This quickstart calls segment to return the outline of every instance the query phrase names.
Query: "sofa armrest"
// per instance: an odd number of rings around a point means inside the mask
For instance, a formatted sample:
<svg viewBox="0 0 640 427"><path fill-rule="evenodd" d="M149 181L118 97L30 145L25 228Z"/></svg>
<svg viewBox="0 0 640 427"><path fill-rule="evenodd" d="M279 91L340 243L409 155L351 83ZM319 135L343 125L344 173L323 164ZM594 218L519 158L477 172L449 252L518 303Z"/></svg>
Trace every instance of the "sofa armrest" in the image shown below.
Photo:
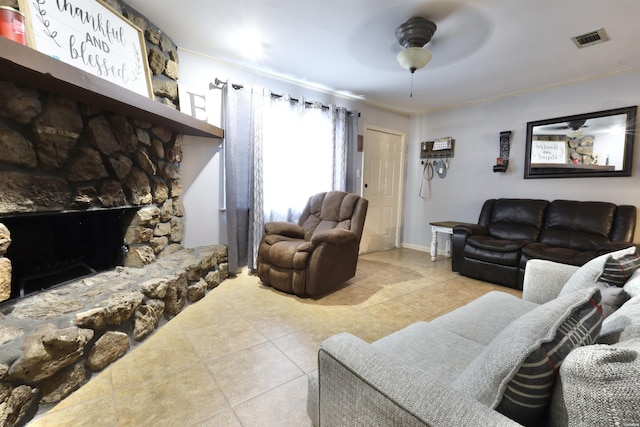
<svg viewBox="0 0 640 427"><path fill-rule="evenodd" d="M331 337L322 344L318 356L319 369L317 385L311 378L308 408L309 414L317 427L342 425L357 426L388 425L419 426L520 426L516 422L471 398L440 383L426 373L407 365L380 351L353 335L343 333ZM317 386L318 394L312 389Z"/></svg>
<svg viewBox="0 0 640 427"><path fill-rule="evenodd" d="M276 222L268 222L264 224L264 231L266 235L280 235L293 238L304 239L305 233L305 229L301 226L295 223L275 221Z"/></svg>
<svg viewBox="0 0 640 427"><path fill-rule="evenodd" d="M603 255L607 253L613 252L627 248L634 245L630 242L608 242L600 246L598 251L598 255Z"/></svg>
<svg viewBox="0 0 640 427"><path fill-rule="evenodd" d="M489 233L486 227L479 224L473 224L469 223L467 224L460 224L454 227L453 233L466 233L467 236L474 235L485 235Z"/></svg>
<svg viewBox="0 0 640 427"><path fill-rule="evenodd" d="M524 274L522 299L540 304L545 303L557 297L567 281L579 268L578 266L569 265L547 260L536 259L532 259L527 261Z"/></svg>
<svg viewBox="0 0 640 427"><path fill-rule="evenodd" d="M462 273L464 262L464 252L467 241L468 238L473 235L484 235L488 234L487 228L478 224L465 223L455 226L453 230L452 241L452 271Z"/></svg>

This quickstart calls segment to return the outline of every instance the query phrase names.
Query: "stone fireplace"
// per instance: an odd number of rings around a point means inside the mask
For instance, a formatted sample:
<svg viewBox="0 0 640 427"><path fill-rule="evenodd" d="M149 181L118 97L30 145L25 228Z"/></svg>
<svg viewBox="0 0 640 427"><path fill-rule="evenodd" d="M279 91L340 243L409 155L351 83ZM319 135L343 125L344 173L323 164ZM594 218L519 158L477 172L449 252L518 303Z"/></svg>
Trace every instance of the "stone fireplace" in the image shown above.
<svg viewBox="0 0 640 427"><path fill-rule="evenodd" d="M93 257L97 268L106 269L120 263L126 266L141 266L153 262L158 255L170 253L181 248L184 224L179 167L181 156L181 134L117 114L106 112L54 95L23 87L7 81L0 81L0 99L6 100L0 115L0 221L11 235L13 226L20 239L4 257L11 259L12 252L18 254L31 253L31 258L49 252L52 259L36 261L36 267L56 262L81 264L85 261L73 259L74 246L83 245L86 252L121 250L107 266L97 255ZM134 217L128 210L144 206L156 206L159 212L159 221L152 229L131 223ZM8 286L12 281L6 268L0 278L0 301L20 295L19 290ZM16 259L18 272L34 265L26 260ZM55 259L64 251L69 252L68 259ZM52 267L52 273L66 266ZM94 249L86 247L93 240ZM34 228L42 228L38 236ZM102 224L109 231L100 230ZM62 247L67 241L70 247Z"/></svg>
<svg viewBox="0 0 640 427"><path fill-rule="evenodd" d="M0 425L14 425L33 416L39 408L59 401L129 350L191 302L195 302L226 277L226 250L223 246L187 251L182 246L184 220L179 169L182 133L4 80L0 84L0 289L0 339Z"/></svg>
<svg viewBox="0 0 640 427"><path fill-rule="evenodd" d="M96 233L100 227L94 226L95 245L100 246L106 240L115 247L119 238L117 260L94 259L101 270L105 264L146 265L161 254L167 254L180 248L184 224L179 169L182 133L173 128L123 114L121 109L99 108L101 99L86 91L79 94L74 86L54 84L53 91L38 91L40 80L50 78L58 61L38 66L45 72L41 77L20 79L31 74L31 69L15 69L3 63L0 78L0 222L0 253L0 301L25 294L25 286L10 285L10 260L29 245L34 249L31 259L48 251L60 255L61 250L73 258L71 251L58 246L76 235L76 246L80 239L75 230L63 230L62 226L75 221L76 225L97 222L94 217L101 216L101 224L107 217L120 216L120 236L114 238L116 223L112 224L99 243ZM108 5L140 28L144 33L155 105L162 104L175 110L179 104L177 86L178 72L178 57L176 45L150 22L121 0L107 0ZM71 264L87 264L83 260L57 259L28 263L21 257L13 263L17 274L49 265L51 275ZM129 225L134 217L129 210L154 205L160 210L160 222L151 230ZM120 96L126 98L125 102L134 102L133 112L142 108L136 100L130 100L126 90L106 86L107 104L112 107L111 97ZM13 246L6 255L2 244L15 227ZM55 237L50 224L65 239L59 238L54 248L44 247ZM19 8L18 0L0 0L0 6ZM91 87L91 78L81 75L76 79L84 87ZM12 43L1 49L2 55L11 55ZM58 72L64 76L71 76L73 66ZM33 226L42 228L39 238L33 235ZM16 58L23 59L25 52L17 51ZM156 115L168 115L161 106ZM35 84L20 84L26 80ZM88 238L84 238L85 251Z"/></svg>
<svg viewBox="0 0 640 427"><path fill-rule="evenodd" d="M183 133L220 138L222 131L175 111L177 104L177 47L146 19L118 0L107 0L111 6L144 30L155 100L150 100L118 87L109 86L90 76L0 37L0 425L23 425L39 411L61 400L136 345L189 304L194 303L227 277L226 246L216 245L185 250L182 245L185 220L180 177L181 146ZM18 8L17 0L0 0L0 4Z"/></svg>

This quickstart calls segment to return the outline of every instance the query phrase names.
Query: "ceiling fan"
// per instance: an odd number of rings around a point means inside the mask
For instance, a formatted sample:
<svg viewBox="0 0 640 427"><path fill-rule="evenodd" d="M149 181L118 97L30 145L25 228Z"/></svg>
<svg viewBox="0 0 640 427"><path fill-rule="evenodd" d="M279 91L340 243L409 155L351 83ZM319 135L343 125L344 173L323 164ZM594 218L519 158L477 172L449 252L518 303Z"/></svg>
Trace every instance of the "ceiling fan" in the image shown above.
<svg viewBox="0 0 640 427"><path fill-rule="evenodd" d="M557 126L552 126L548 129L559 130L564 130L566 135L571 138L581 138L584 134L584 129L590 126L585 124L587 120L585 119L578 120L574 120L568 121L564 124Z"/></svg>
<svg viewBox="0 0 640 427"><path fill-rule="evenodd" d="M401 67L409 70L412 74L417 70L422 68L428 64L432 57L431 52L423 47L432 40L431 39L437 28L435 23L423 17L417 16L410 18L398 27L395 31L396 37L400 45L404 47L397 55L397 59Z"/></svg>
<svg viewBox="0 0 640 427"><path fill-rule="evenodd" d="M586 125L585 126L586 120L587 119L582 119L584 120L577 120L567 121L565 125L557 126L553 127L553 129L570 129L574 131L575 132L582 128L586 128L590 126Z"/></svg>

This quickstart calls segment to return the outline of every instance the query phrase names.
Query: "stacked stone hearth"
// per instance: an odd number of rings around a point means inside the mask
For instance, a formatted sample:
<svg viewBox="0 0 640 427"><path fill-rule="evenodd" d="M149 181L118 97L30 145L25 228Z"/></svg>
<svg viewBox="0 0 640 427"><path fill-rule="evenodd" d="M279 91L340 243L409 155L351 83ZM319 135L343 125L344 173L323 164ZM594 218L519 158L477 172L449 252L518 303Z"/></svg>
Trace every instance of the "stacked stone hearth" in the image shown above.
<svg viewBox="0 0 640 427"><path fill-rule="evenodd" d="M7 426L19 424L64 398L89 380L93 373L99 372L133 348L168 320L180 313L188 304L196 302L227 277L226 248L222 244L194 249L182 250L162 258L144 268L121 267L51 289L4 306L0 310L0 425Z"/></svg>

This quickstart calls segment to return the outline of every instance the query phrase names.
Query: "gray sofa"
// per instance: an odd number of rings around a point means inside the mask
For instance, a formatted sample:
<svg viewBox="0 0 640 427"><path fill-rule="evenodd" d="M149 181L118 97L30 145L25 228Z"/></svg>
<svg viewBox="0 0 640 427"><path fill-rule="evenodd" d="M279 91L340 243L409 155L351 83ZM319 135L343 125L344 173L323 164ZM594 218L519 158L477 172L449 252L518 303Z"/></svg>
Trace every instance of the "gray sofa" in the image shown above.
<svg viewBox="0 0 640 427"><path fill-rule="evenodd" d="M635 255L635 246L596 258L579 267L543 260L530 260L526 268L522 299L504 292L492 291L470 303L430 322L419 322L370 344L347 333L335 335L322 344L318 354L318 370L309 374L308 413L315 426L411 426L620 425L640 425L640 295L640 268L624 284L626 303L620 290L602 285L604 269ZM615 311L610 306L616 303L623 306Z"/></svg>

